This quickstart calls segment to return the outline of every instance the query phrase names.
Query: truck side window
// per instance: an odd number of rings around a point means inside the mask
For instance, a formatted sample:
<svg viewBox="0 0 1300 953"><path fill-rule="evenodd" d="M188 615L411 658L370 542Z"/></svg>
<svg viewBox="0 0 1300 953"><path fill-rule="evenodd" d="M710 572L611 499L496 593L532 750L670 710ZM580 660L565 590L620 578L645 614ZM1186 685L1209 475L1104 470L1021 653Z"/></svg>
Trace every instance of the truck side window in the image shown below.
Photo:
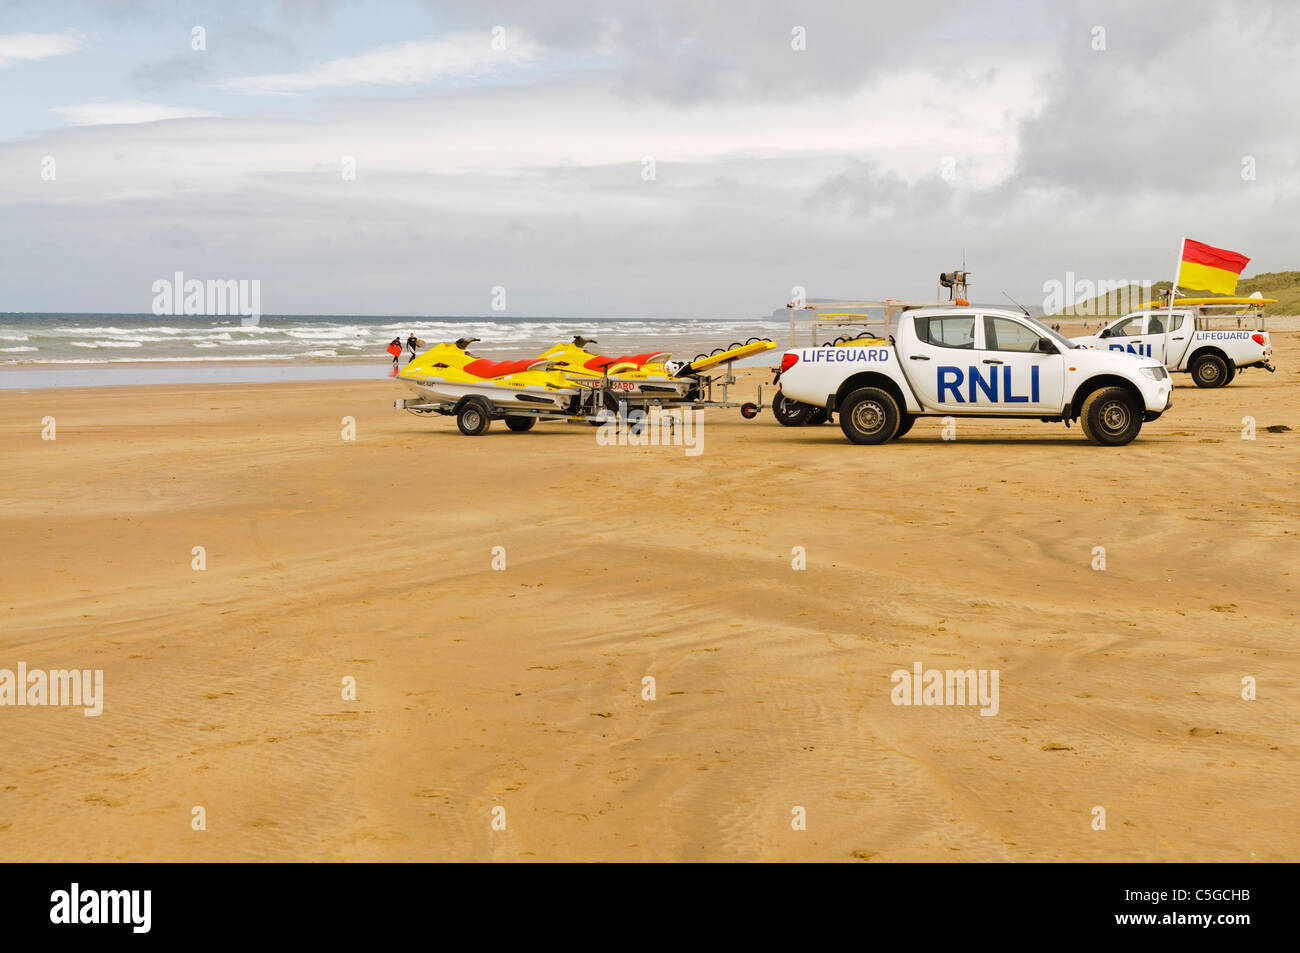
<svg viewBox="0 0 1300 953"><path fill-rule="evenodd" d="M1110 328L1108 336L1114 337L1119 336L1140 336L1143 332L1142 327L1145 315L1138 315L1126 319L1118 323Z"/></svg>
<svg viewBox="0 0 1300 953"><path fill-rule="evenodd" d="M1037 351L1040 338L1039 334L1019 322L1006 318L989 315L984 315L984 345L986 350L993 350L1023 352Z"/></svg>
<svg viewBox="0 0 1300 953"><path fill-rule="evenodd" d="M969 316L935 317L916 319L915 324L918 337L923 341L938 346L956 348L974 348L974 315Z"/></svg>

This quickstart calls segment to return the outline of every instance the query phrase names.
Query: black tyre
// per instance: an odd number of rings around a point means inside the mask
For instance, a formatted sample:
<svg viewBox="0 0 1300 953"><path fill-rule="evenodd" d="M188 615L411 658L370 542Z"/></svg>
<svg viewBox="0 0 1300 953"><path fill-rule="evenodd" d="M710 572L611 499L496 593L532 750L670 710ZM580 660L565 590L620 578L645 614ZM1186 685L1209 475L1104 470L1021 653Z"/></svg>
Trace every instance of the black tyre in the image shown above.
<svg viewBox="0 0 1300 953"><path fill-rule="evenodd" d="M1091 393L1084 401L1080 416L1080 423L1086 437L1095 444L1106 446L1120 446L1130 443L1139 434L1142 424L1143 410L1130 392L1122 387L1105 387Z"/></svg>
<svg viewBox="0 0 1300 953"><path fill-rule="evenodd" d="M457 423L460 433L471 436L481 435L489 429L491 422L491 410L487 402L479 398L473 398L462 403L457 412Z"/></svg>
<svg viewBox="0 0 1300 953"><path fill-rule="evenodd" d="M853 391L837 407L842 431L850 441L860 444L879 444L889 441L897 431L900 421L900 410L893 396L877 387L862 387Z"/></svg>
<svg viewBox="0 0 1300 953"><path fill-rule="evenodd" d="M755 404L751 402L743 403L740 409L740 413L744 419L753 419L759 415L759 407Z"/></svg>
<svg viewBox="0 0 1300 953"><path fill-rule="evenodd" d="M772 402L772 411L778 422L785 426L802 426L807 424L814 411L819 409L814 406L785 398L781 392L776 392Z"/></svg>
<svg viewBox="0 0 1300 953"><path fill-rule="evenodd" d="M506 426L513 432L526 432L532 429L537 421L537 417L518 415L508 415L505 419Z"/></svg>
<svg viewBox="0 0 1300 953"><path fill-rule="evenodd" d="M900 421L898 427L892 439L899 439L909 432L913 426L917 418L915 415L905 414L901 414Z"/></svg>
<svg viewBox="0 0 1300 953"><path fill-rule="evenodd" d="M1224 386L1230 380L1227 362L1220 356L1216 354L1207 354L1196 359L1191 369L1191 373L1196 386L1204 388L1212 388Z"/></svg>
<svg viewBox="0 0 1300 953"><path fill-rule="evenodd" d="M1238 369L1235 365L1228 361L1227 366L1227 375L1223 383L1223 387L1229 385L1235 377Z"/></svg>

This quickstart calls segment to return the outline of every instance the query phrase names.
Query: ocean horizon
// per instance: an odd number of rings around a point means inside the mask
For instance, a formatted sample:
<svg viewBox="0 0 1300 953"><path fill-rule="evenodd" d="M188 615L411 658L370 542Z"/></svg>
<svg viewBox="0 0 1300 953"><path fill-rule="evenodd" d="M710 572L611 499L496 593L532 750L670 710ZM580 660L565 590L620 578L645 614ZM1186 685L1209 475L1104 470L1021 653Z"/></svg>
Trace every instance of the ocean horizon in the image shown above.
<svg viewBox="0 0 1300 953"><path fill-rule="evenodd" d="M789 323L770 318L661 318L657 319L538 317L310 315L262 315L256 324L245 325L239 316L158 316L151 314L93 313L0 313L0 367L169 363L222 364L250 362L301 364L390 362L385 349L394 336L404 339L412 333L430 345L463 337L479 338L472 350L485 355L531 355L580 334L597 342L599 351L624 353L657 348L684 360L753 336L771 337L783 344L789 337Z"/></svg>
<svg viewBox="0 0 1300 953"><path fill-rule="evenodd" d="M666 351L678 359L689 359L752 337L769 337L781 345L790 344L790 322L784 307L766 315L748 317L634 318L609 317L429 315L423 316L284 314L261 314L256 324L245 325L240 315L161 316L150 313L0 312L0 368L58 365L283 363L296 364L387 362L386 346L394 338L414 334L430 345L463 337L479 338L472 350L490 357L529 357L577 334L596 341L600 353L634 353L652 349ZM841 330L825 329L819 335L829 340L851 328L847 324ZM800 331L798 344L814 344L805 323ZM879 325L879 313L864 319L862 326Z"/></svg>

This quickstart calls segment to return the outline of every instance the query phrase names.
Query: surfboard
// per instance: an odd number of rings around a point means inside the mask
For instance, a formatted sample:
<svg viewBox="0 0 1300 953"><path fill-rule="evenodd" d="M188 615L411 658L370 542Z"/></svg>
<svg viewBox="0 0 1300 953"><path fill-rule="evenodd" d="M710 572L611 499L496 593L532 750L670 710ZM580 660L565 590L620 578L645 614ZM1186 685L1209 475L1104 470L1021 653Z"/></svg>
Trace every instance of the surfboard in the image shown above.
<svg viewBox="0 0 1300 953"><path fill-rule="evenodd" d="M880 345L886 343L884 338L873 335L864 335L853 339L839 342L835 346L857 346Z"/></svg>
<svg viewBox="0 0 1300 953"><path fill-rule="evenodd" d="M1193 306L1222 305L1226 306L1247 305L1256 305L1260 306L1277 303L1277 299L1226 296L1211 298L1176 298L1173 305L1174 308ZM1149 302L1139 307L1152 308L1159 310L1166 310L1170 307L1168 303Z"/></svg>
<svg viewBox="0 0 1300 953"><path fill-rule="evenodd" d="M774 341L768 340L762 340L743 345L739 345L717 354L700 358L692 362L686 369L690 372L696 372L727 363L777 347Z"/></svg>

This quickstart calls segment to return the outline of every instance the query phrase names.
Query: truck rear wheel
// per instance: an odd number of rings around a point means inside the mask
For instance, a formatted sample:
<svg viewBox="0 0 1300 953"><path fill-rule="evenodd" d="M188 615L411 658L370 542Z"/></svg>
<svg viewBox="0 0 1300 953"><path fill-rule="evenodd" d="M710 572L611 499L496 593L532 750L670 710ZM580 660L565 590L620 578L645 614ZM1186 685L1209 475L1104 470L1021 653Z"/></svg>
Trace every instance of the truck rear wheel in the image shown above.
<svg viewBox="0 0 1300 953"><path fill-rule="evenodd" d="M1233 363L1229 362L1227 364L1227 374L1222 386L1230 384L1235 377L1238 369Z"/></svg>
<svg viewBox="0 0 1300 953"><path fill-rule="evenodd" d="M779 423L785 426L802 426L808 423L816 410L820 409L813 406L786 398L779 390L773 397L772 406L772 411Z"/></svg>
<svg viewBox="0 0 1300 953"><path fill-rule="evenodd" d="M1084 435L1095 444L1105 446L1120 446L1130 443L1139 434L1142 423L1142 412L1132 394L1122 387L1104 387L1093 392L1084 401L1079 419Z"/></svg>
<svg viewBox="0 0 1300 953"><path fill-rule="evenodd" d="M899 426L892 439L899 439L909 432L913 426L917 418L915 415L907 414L901 414L900 419Z"/></svg>
<svg viewBox="0 0 1300 953"><path fill-rule="evenodd" d="M486 401L480 398L472 398L462 403L457 412L457 425L462 434L473 436L483 434L489 429L491 421L491 410Z"/></svg>
<svg viewBox="0 0 1300 953"><path fill-rule="evenodd" d="M900 413L896 400L888 392L876 387L863 387L850 392L837 408L842 431L849 440L858 444L879 444L889 441L899 429Z"/></svg>
<svg viewBox="0 0 1300 953"><path fill-rule="evenodd" d="M1228 382L1229 378L1227 362L1217 354L1207 354L1198 358L1190 370L1196 386L1204 388L1213 388L1223 386Z"/></svg>

